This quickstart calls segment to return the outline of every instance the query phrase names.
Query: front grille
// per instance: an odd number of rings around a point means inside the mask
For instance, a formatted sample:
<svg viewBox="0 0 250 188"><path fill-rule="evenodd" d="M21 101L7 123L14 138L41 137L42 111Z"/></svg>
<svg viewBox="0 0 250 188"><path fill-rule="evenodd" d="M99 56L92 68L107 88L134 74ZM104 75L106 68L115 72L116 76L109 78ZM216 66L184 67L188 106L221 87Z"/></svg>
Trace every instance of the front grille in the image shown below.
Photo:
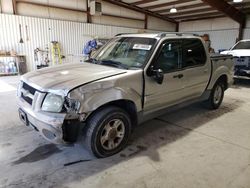
<svg viewBox="0 0 250 188"><path fill-rule="evenodd" d="M24 82L23 82L21 90L21 96L25 101L31 105L32 105L33 100L35 93L37 90Z"/></svg>
<svg viewBox="0 0 250 188"><path fill-rule="evenodd" d="M250 68L244 65L236 65L235 68L238 69L243 69L248 70Z"/></svg>
<svg viewBox="0 0 250 188"><path fill-rule="evenodd" d="M25 101L31 105L32 105L33 99L30 98L23 95L23 94L22 92L21 96Z"/></svg>
<svg viewBox="0 0 250 188"><path fill-rule="evenodd" d="M241 56L243 57L236 57L234 58L234 62L235 66L243 66L248 68L249 66L250 68L250 57L246 56Z"/></svg>

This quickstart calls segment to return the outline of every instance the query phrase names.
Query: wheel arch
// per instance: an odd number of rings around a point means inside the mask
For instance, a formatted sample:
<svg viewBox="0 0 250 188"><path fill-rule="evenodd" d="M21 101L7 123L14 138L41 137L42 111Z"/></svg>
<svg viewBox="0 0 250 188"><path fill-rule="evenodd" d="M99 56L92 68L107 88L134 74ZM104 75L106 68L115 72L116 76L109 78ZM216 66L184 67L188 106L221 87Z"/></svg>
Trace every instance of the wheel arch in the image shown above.
<svg viewBox="0 0 250 188"><path fill-rule="evenodd" d="M87 116L86 121L87 121L99 111L104 108L111 106L115 106L120 108L124 110L129 116L131 120L132 125L133 127L137 125L138 121L137 110L136 104L132 101L127 99L118 99L120 100L116 100L108 102L100 106L93 111Z"/></svg>
<svg viewBox="0 0 250 188"><path fill-rule="evenodd" d="M226 88L227 90L230 84L229 83L229 75L225 73L222 74L215 74L217 75L213 77L207 89L210 90L215 86L215 84L219 82L219 81L223 83L225 87L224 89L226 90Z"/></svg>
<svg viewBox="0 0 250 188"><path fill-rule="evenodd" d="M221 75L217 80L216 83L220 82L223 83L225 91L227 88L228 90L228 76L225 74Z"/></svg>

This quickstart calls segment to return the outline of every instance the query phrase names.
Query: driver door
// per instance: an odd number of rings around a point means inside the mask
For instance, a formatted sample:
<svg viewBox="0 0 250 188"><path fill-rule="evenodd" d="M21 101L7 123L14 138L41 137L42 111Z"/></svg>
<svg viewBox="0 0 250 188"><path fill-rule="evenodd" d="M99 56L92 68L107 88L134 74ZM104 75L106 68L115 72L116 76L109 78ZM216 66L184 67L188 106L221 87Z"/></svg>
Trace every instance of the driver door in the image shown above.
<svg viewBox="0 0 250 188"><path fill-rule="evenodd" d="M155 79L151 76L145 75L145 86L144 109L146 111L155 111L180 102L184 96L183 92L183 88L182 82L183 72L181 69L181 40L166 40L161 46L158 50L157 54L149 68L153 67L154 70L161 69L164 74L164 78L162 84L158 84Z"/></svg>

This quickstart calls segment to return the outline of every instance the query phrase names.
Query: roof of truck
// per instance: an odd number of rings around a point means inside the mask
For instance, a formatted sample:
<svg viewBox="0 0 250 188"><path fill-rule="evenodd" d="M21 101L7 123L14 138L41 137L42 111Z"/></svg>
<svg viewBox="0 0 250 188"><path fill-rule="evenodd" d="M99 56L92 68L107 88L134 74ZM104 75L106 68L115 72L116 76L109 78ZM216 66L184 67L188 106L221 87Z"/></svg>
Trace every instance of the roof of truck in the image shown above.
<svg viewBox="0 0 250 188"><path fill-rule="evenodd" d="M177 37L186 38L195 37L199 37L199 35L191 33L187 33L173 32L164 32L160 33L125 33L117 34L116 37L136 37L151 38L155 38L172 37Z"/></svg>

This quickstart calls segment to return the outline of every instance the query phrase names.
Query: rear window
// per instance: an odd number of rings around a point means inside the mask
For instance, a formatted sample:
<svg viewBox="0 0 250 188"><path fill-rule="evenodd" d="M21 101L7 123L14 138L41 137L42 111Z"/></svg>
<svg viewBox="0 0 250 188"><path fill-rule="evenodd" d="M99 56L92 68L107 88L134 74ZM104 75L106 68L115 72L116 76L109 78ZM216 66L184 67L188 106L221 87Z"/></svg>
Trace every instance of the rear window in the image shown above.
<svg viewBox="0 0 250 188"><path fill-rule="evenodd" d="M232 50L243 49L250 49L250 41L241 41L239 42L234 46Z"/></svg>
<svg viewBox="0 0 250 188"><path fill-rule="evenodd" d="M183 53L182 58L183 59L182 63L182 67L192 67L204 65L206 61L206 53L204 49L204 47L202 43L199 39L184 39L183 42L183 46L182 44L183 49Z"/></svg>

